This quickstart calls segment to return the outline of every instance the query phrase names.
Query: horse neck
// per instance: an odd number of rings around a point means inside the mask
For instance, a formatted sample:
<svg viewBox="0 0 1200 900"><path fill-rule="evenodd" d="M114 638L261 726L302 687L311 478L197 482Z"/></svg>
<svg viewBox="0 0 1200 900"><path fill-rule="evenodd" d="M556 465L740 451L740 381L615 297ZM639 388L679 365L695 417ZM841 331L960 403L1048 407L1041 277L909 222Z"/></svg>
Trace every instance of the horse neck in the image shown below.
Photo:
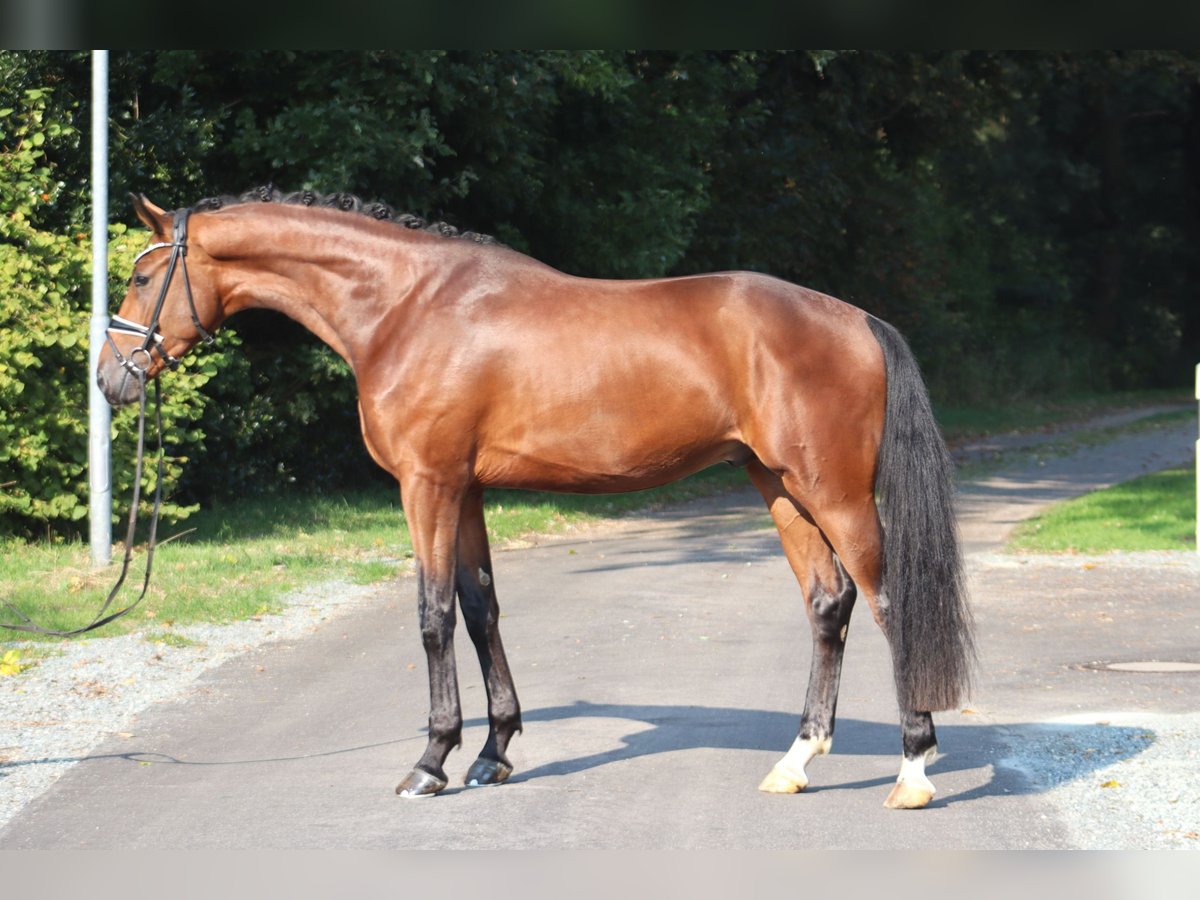
<svg viewBox="0 0 1200 900"><path fill-rule="evenodd" d="M270 309L285 314L307 328L354 366L383 317L404 301L416 261L412 254L404 252L403 232L396 226L331 210L250 207L244 215L215 219L214 238L220 262L222 301L226 316L248 308Z"/></svg>

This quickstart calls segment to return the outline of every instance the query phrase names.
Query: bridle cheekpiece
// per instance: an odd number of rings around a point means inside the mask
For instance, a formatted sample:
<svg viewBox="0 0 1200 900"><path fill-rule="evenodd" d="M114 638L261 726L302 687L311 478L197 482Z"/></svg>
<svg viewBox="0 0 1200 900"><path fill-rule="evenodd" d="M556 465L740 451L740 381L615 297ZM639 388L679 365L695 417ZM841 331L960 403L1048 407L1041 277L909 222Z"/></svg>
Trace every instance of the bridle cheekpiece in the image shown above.
<svg viewBox="0 0 1200 900"><path fill-rule="evenodd" d="M174 371L181 361L167 352L164 343L165 338L158 330L161 313L176 269L181 272L192 322L200 339L205 343L213 343L213 334L204 328L197 313L186 265L187 247L187 223L192 209L186 208L173 212L173 241L155 243L143 250L134 260L134 266L143 256L160 249L170 249L171 253L165 276L156 301L150 321L146 326L114 314L106 331L106 338L116 358L122 367L135 376L143 376L152 364L153 352L157 352L167 367ZM143 337L143 342L126 356L121 353L113 339L113 334ZM144 357L147 363L141 364L139 357Z"/></svg>

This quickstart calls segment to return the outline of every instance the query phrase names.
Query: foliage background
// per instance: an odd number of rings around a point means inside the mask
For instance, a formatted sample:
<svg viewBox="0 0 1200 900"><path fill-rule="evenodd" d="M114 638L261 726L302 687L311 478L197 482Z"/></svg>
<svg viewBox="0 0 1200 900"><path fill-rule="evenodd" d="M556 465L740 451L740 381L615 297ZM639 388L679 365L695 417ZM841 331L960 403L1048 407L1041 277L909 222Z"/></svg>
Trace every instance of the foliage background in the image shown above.
<svg viewBox="0 0 1200 900"><path fill-rule="evenodd" d="M569 272L606 277L642 277L736 268L765 271L841 297L894 322L911 339L938 402L1000 403L1073 391L1186 385L1200 345L1197 247L1200 229L1200 53L1179 51L1096 52L124 51L111 53L112 266L113 302L123 290L129 259L145 241L123 197L139 190L166 208L272 181L283 189L343 190L484 232ZM87 276L89 56L81 52L0 52L0 530L14 534L71 533L85 510ZM380 476L359 445L352 379L341 362L299 327L271 313L244 313L165 384L172 446L171 495L180 515L197 502L272 490L355 487ZM128 423L118 422L114 477L128 478Z"/></svg>

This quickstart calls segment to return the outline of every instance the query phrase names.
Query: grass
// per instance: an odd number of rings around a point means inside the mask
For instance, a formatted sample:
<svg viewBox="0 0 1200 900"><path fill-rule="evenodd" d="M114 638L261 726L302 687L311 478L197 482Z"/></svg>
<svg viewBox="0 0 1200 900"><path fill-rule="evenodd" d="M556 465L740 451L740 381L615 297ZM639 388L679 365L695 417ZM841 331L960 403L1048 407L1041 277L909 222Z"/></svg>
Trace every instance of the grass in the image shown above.
<svg viewBox="0 0 1200 900"><path fill-rule="evenodd" d="M153 575L147 597L133 613L101 629L102 635L153 629L152 640L163 640L173 627L199 621L231 621L278 610L287 593L307 584L339 579L364 584L395 578L411 569L411 545L396 491L387 489L337 497L285 495L251 499L202 511L186 520L187 536L160 546L154 557ZM6 599L40 625L57 629L76 627L90 621L116 579L119 565L97 570L91 567L86 546L80 543L27 543L11 540L0 546L0 577ZM538 534L553 534L603 518L714 494L748 483L744 474L722 464L671 486L623 495L585 496L495 490L487 495L485 514L494 546ZM141 583L145 555L137 553L123 595L125 604L137 596ZM160 526L159 536L169 537L173 530ZM124 552L115 546L114 557ZM12 633L13 640L27 636Z"/></svg>
<svg viewBox="0 0 1200 900"><path fill-rule="evenodd" d="M1183 550L1195 548L1195 466L1151 474L1117 486L1057 504L1041 516L1023 523L1015 530L1009 549L1020 552L1043 553L1101 553L1114 551Z"/></svg>

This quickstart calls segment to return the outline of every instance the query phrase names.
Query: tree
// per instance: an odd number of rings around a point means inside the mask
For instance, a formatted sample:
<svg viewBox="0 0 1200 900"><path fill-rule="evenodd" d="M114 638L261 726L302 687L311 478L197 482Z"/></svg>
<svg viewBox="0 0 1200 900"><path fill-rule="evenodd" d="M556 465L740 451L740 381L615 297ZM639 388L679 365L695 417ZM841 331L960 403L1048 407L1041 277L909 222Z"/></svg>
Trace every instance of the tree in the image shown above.
<svg viewBox="0 0 1200 900"><path fill-rule="evenodd" d="M1200 342L1200 306L1194 298L1200 260L1191 250L1200 235L1200 53L1179 51L1078 52L222 51L136 51L111 55L112 219L133 224L125 193L140 190L169 207L271 181L285 189L343 190L479 231L574 274L641 278L739 267L766 272L842 297L894 322L907 334L940 401L992 402L1073 390L1181 384ZM226 328L218 348L198 351L216 377L197 389L194 409L207 409L177 485L188 501L291 484L327 487L357 485L375 471L358 442L353 379L343 364L297 326L272 313L245 313ZM3 52L0 59L0 109L24 110L34 90L45 126L37 158L14 157L20 142L6 136L5 277L17 287L0 305L52 317L76 306L85 272L74 255L87 213L88 157L82 141L90 77L85 53ZM0 339L1 372L26 372L30 359L78 352L27 331Z"/></svg>

